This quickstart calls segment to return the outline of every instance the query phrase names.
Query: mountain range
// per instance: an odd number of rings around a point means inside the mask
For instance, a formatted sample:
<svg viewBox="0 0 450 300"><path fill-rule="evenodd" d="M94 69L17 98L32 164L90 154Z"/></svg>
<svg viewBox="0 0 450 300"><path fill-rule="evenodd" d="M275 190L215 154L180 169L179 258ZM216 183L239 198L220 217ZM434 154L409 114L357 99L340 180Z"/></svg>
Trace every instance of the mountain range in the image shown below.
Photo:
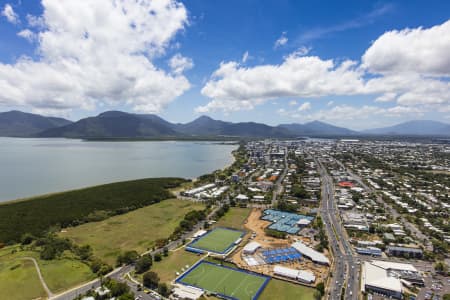
<svg viewBox="0 0 450 300"><path fill-rule="evenodd" d="M435 135L450 136L450 124L429 120L414 120L388 127L372 129L363 131L363 133L369 134L384 135L431 135L431 136Z"/></svg>
<svg viewBox="0 0 450 300"><path fill-rule="evenodd" d="M48 117L41 116L36 114L26 113L19 111L10 111L8 112L0 112L0 136L23 137L27 137L32 136L41 132L48 129L58 127L64 126L72 123L73 122L62 118Z"/></svg>
<svg viewBox="0 0 450 300"><path fill-rule="evenodd" d="M315 137L326 136L401 135L417 135L450 136L450 125L445 123L423 120L411 121L389 127L373 129L360 132L341 127L334 126L320 121L315 121L303 124L294 123L275 126L252 122L241 122L235 123L217 120L211 118L207 116L202 116L188 123L171 123L154 114L136 114L117 111L108 111L93 117L89 117L73 122L62 118L46 117L40 115L15 111L0 113L0 136L25 137L56 137L79 138L215 138L220 137L291 138L309 136Z"/></svg>

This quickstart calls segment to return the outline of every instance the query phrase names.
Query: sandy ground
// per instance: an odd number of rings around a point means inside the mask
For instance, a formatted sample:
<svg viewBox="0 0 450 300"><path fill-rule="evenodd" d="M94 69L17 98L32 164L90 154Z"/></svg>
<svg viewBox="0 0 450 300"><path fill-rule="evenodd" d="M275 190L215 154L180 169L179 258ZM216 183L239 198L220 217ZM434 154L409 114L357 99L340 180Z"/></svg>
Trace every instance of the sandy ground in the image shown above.
<svg viewBox="0 0 450 300"><path fill-rule="evenodd" d="M279 248L288 247L296 240L300 240L307 244L311 244L311 240L309 237L295 236L291 236L289 235L287 239L278 239L271 237L265 235L264 229L272 223L260 219L262 213L262 209L253 209L248 218L244 226L250 231L256 233L256 236L253 240L261 244L263 248ZM329 271L328 267L312 263L312 262L307 259L302 259L301 261L293 262L288 262L279 264L289 268L305 270L315 273L316 278L316 284L325 280ZM243 247L239 247L232 255L231 260L241 268L268 275L273 276L273 265L248 266L242 258L242 251ZM243 245L250 241L250 233L245 239ZM258 257L262 257L259 251L253 256ZM281 279L285 280L287 279L283 278Z"/></svg>

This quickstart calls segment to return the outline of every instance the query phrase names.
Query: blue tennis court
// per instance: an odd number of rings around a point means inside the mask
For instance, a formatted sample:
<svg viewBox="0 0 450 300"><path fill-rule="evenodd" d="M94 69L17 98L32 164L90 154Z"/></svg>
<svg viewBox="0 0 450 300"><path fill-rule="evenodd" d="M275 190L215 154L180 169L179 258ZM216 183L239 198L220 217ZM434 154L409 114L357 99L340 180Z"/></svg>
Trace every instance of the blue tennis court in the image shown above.
<svg viewBox="0 0 450 300"><path fill-rule="evenodd" d="M270 229L276 230L278 231L285 232L289 234L297 234L299 230L303 227L297 223L301 220L304 219L311 221L315 218L314 217L308 216L292 213L281 211L269 209L264 211L264 214L261 219L266 220L273 223L267 227Z"/></svg>
<svg viewBox="0 0 450 300"><path fill-rule="evenodd" d="M291 247L287 248L285 248L266 250L260 251L263 257L265 262L269 264L284 262L292 261L296 260L300 260L302 256L295 248Z"/></svg>

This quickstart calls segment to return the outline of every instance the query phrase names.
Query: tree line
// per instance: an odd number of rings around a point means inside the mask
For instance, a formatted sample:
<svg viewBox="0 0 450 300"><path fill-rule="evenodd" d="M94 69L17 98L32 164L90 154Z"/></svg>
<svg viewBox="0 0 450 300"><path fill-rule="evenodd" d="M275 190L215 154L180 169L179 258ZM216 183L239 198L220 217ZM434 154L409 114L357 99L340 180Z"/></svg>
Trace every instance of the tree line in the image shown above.
<svg viewBox="0 0 450 300"><path fill-rule="evenodd" d="M88 222L102 220L111 216L125 213L173 197L168 189L176 187L185 182L185 179L177 178L154 178L108 184L55 194L36 197L28 200L5 203L0 205L0 243L11 244L18 242L23 235L27 233L37 236L41 236L50 230L56 230L70 226L74 226Z"/></svg>

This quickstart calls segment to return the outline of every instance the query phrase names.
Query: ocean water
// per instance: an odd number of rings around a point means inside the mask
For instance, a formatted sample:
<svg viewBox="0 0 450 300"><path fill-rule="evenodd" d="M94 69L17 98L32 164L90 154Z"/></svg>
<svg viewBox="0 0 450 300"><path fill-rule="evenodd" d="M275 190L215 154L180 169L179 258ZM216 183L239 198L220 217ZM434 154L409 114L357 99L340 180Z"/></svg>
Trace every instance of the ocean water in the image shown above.
<svg viewBox="0 0 450 300"><path fill-rule="evenodd" d="M0 202L9 200L62 191L106 183L127 180L152 177L176 177L193 178L227 166L234 161L231 152L238 147L234 144L214 142L160 141L139 141L121 142L87 141L71 139L40 139L6 138L0 137Z"/></svg>

